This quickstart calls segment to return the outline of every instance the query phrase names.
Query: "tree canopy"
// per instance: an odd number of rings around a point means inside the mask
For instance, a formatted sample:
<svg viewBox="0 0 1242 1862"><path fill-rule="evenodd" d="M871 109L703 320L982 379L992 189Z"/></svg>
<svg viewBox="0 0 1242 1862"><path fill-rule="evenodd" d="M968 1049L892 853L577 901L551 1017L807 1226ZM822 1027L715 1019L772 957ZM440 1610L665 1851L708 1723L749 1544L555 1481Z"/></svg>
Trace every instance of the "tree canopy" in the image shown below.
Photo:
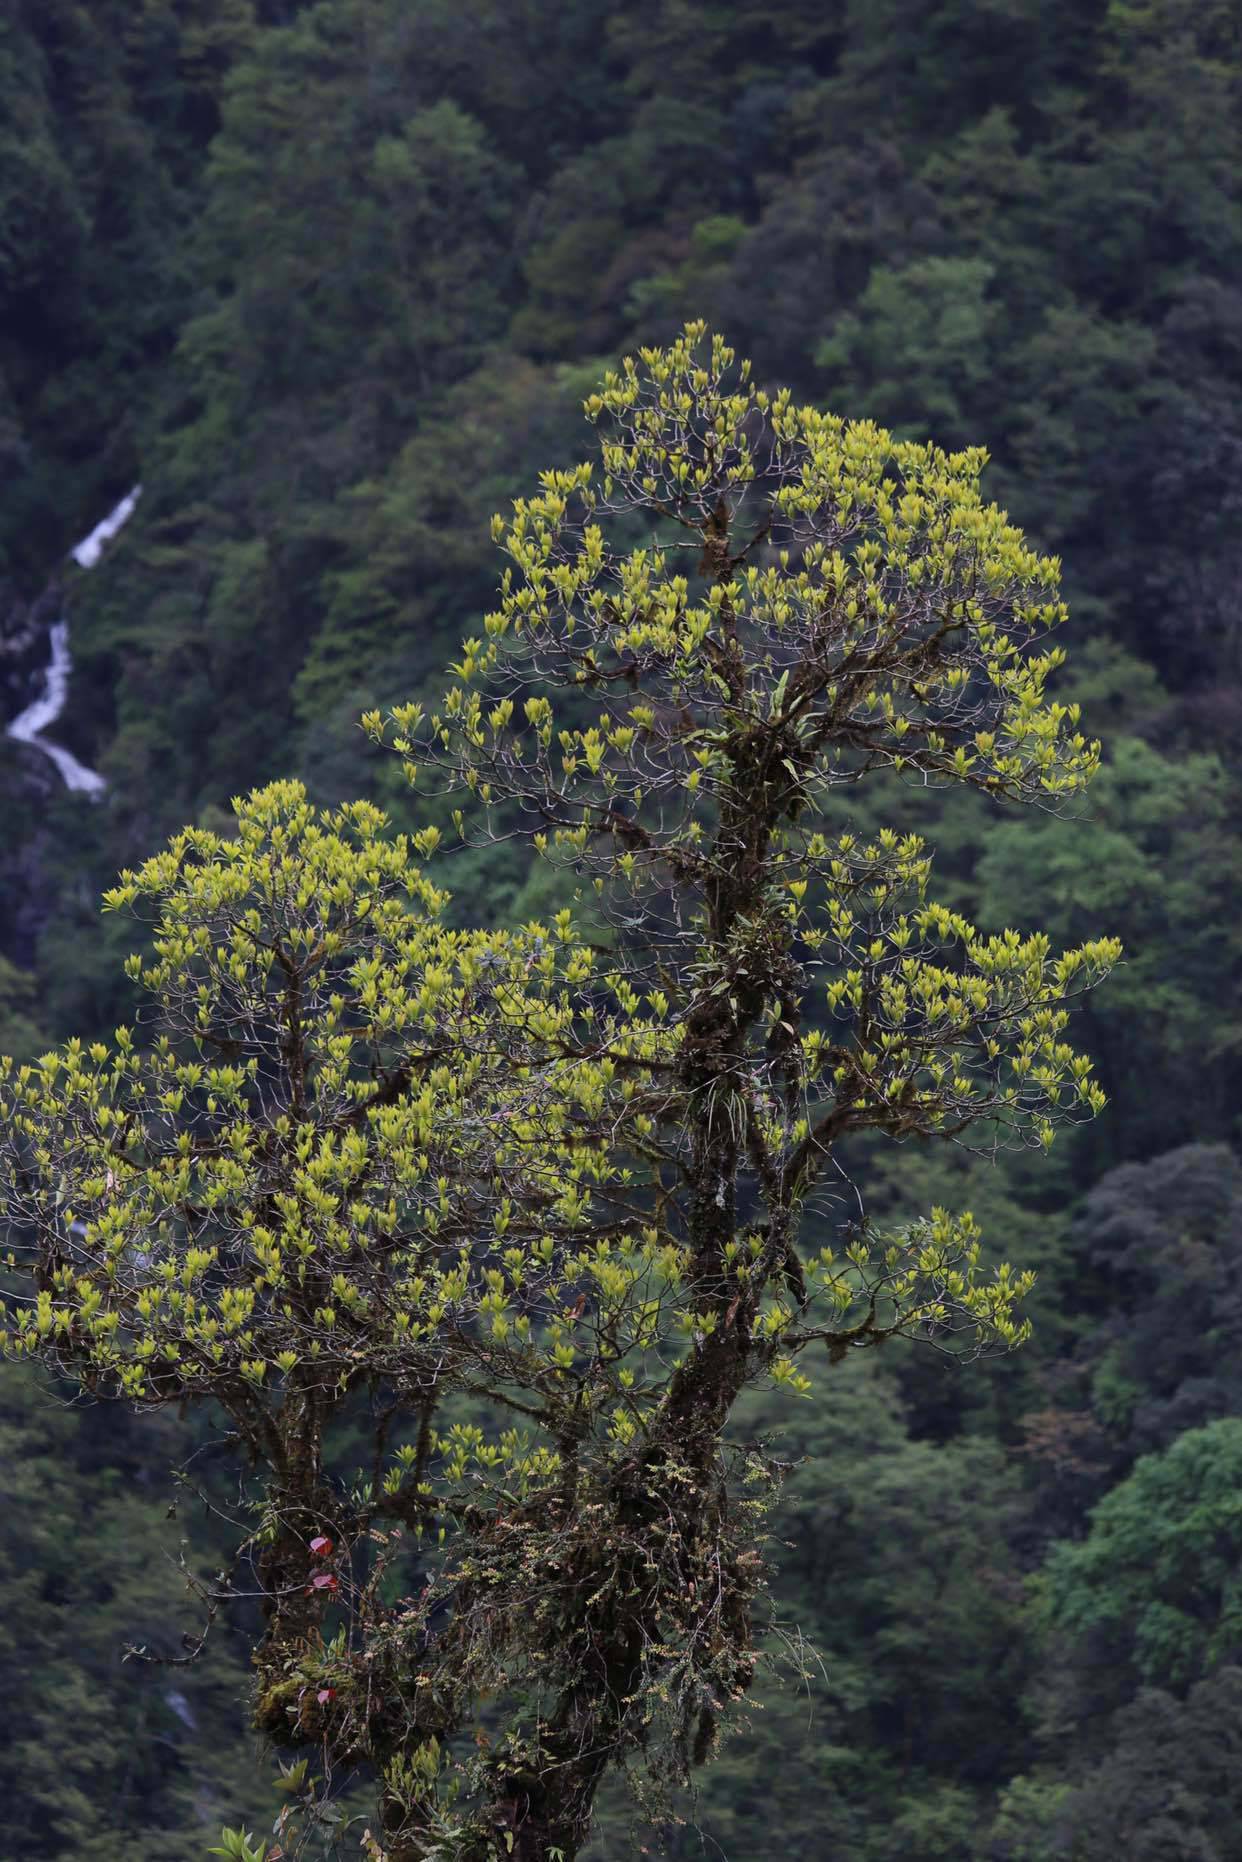
<svg viewBox="0 0 1242 1862"><path fill-rule="evenodd" d="M807 1348L826 1344L829 1363L902 1334L967 1356L1020 1343L1030 1274L986 1262L974 1218L942 1209L891 1231L835 1209L839 1145L852 1133L1050 1145L1056 1125L1102 1107L1088 1062L1063 1039L1071 998L1100 979L1120 953L1108 937L1054 955L1043 934L984 933L926 896L931 864L917 835L825 833L833 789L886 769L1054 805L1083 785L1099 756L1044 684L1062 657L1044 638L1064 617L1056 571L980 493L981 451L950 455L758 390L722 339L693 324L668 350L645 350L586 403L601 431L601 466L553 470L493 528L509 559L499 600L435 712L400 706L390 721L411 777L439 769L460 835L521 836L568 871L569 902L518 929L459 930L425 869L444 839L437 825L394 837L372 803L316 811L296 781L239 800L233 833L190 827L106 894L105 906L151 917L150 947L125 966L150 1003L138 1027L4 1067L0 1191L16 1245L4 1343L103 1396L149 1405L214 1398L258 1477L255 1527L242 1539L268 1618L258 1653L257 1726L375 1771L388 1861L578 1855L606 1772L641 1757L652 1779L686 1775L752 1682L774 1456L727 1435L733 1407L756 1384L811 1395ZM332 1458L340 1428L363 1432L369 1472L343 1483ZM337 1812L308 1786L311 1821Z"/></svg>

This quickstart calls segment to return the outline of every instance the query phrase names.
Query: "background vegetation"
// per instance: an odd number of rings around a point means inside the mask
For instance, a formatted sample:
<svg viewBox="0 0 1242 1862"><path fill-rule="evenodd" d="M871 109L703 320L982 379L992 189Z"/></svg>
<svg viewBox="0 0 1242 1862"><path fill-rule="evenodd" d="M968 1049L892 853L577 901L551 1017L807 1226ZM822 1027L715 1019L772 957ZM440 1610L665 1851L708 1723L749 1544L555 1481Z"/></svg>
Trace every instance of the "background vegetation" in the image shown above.
<svg viewBox="0 0 1242 1862"><path fill-rule="evenodd" d="M1113 1104L1039 1171L890 1147L854 1160L876 1214L969 1205L1003 1253L1038 1268L1035 1339L1015 1360L967 1374L910 1351L839 1369L832 1399L792 1418L779 1590L821 1655L804 1687L776 1690L711 1772L666 1853L860 1858L1227 1858L1242 1805L1242 1447L1242 1165L1238 1164L1242 922L1242 17L1231 0L637 0L620 12L595 0L19 0L0 23L0 570L14 623L113 499L142 480L140 512L102 568L65 574L77 667L64 734L110 781L99 806L62 793L37 754L0 742L0 1047L23 1051L120 1020L114 923L97 917L100 888L187 819L220 826L229 796L278 774L300 774L318 802L364 793L403 814L399 772L356 728L361 709L425 694L495 584L487 521L547 463L583 455L581 399L605 360L703 314L795 394L949 444L988 443L991 491L1066 569L1072 659L1062 682L1109 756L1078 824L1007 816L965 796L879 798L936 846L940 894L985 927L1038 923L1059 943L1116 932L1129 960L1076 1023ZM236 1727L245 1622L188 1671L119 1663L126 1639L173 1652L197 1620L177 1569L179 1520L161 1520L170 1462L211 1468L211 1432L61 1407L12 1370L0 1382L1 1661L12 1737L0 1755L6 1858L190 1862L224 1821L274 1815L266 1774ZM463 919L524 915L532 882L522 865L462 860L450 877ZM636 1848L619 1801L597 1841L601 1858Z"/></svg>

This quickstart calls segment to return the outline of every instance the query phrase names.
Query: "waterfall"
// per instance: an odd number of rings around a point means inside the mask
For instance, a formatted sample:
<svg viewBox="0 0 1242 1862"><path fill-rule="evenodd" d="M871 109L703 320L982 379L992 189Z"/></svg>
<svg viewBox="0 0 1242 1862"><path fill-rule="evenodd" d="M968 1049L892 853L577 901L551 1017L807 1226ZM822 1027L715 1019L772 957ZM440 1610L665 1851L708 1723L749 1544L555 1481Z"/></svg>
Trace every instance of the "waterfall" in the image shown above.
<svg viewBox="0 0 1242 1862"><path fill-rule="evenodd" d="M93 568L99 561L105 546L120 530L131 516L141 494L142 488L140 484L118 502L112 511L81 541L69 553L81 568Z"/></svg>
<svg viewBox="0 0 1242 1862"><path fill-rule="evenodd" d="M52 761L69 790L97 797L106 786L103 776L78 761L67 749L43 736L43 732L62 715L67 698L72 665L67 621L62 617L49 628L50 657L38 696L7 727L7 735L39 750ZM97 565L107 545L131 516L141 494L141 486L134 487L95 528L70 551L72 559L84 570Z"/></svg>
<svg viewBox="0 0 1242 1862"><path fill-rule="evenodd" d="M80 762L67 749L42 737L41 732L61 715L66 701L72 662L68 644L68 623L61 618L49 630L51 658L43 676L43 689L33 703L7 725L7 734L42 751L55 765L69 789L93 795L101 793L106 785L103 777Z"/></svg>

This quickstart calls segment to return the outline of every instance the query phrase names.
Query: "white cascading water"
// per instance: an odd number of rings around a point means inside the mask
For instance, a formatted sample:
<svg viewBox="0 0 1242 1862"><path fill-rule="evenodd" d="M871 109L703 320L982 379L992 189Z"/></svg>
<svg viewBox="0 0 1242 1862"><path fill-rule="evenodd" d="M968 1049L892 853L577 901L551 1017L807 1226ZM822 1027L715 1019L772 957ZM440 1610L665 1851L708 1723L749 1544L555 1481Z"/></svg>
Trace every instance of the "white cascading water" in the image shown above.
<svg viewBox="0 0 1242 1862"><path fill-rule="evenodd" d="M106 785L103 776L84 765L65 748L47 739L42 733L60 717L66 703L72 664L67 621L61 618L49 630L50 660L43 676L42 690L32 703L7 725L7 735L41 751L51 760L70 790L98 797ZM69 554L82 569L97 565L108 542L120 531L135 509L142 487L137 485Z"/></svg>
<svg viewBox="0 0 1242 1862"><path fill-rule="evenodd" d="M97 525L93 531L73 548L70 553L79 566L85 568L94 567L99 561L105 546L120 530L131 516L143 489L140 484L118 502L112 511Z"/></svg>
<svg viewBox="0 0 1242 1862"><path fill-rule="evenodd" d="M43 687L38 697L7 726L7 735L41 750L55 765L69 790L98 795L105 787L104 777L80 762L65 748L43 737L42 732L60 716L66 701L72 662L68 644L68 624L61 618L49 630L51 658L43 676Z"/></svg>

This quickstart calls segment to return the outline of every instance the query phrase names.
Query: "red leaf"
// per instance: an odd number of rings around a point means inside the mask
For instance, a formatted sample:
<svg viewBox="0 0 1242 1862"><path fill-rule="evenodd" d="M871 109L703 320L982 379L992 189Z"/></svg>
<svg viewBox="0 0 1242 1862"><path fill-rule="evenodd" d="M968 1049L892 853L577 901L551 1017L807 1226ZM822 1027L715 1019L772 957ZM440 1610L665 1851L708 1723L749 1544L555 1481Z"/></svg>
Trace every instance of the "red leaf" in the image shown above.
<svg viewBox="0 0 1242 1862"><path fill-rule="evenodd" d="M339 1582L335 1574L325 1573L319 1573L314 1576L308 1590L335 1592L339 1589Z"/></svg>
<svg viewBox="0 0 1242 1862"><path fill-rule="evenodd" d="M317 1558L325 1558L330 1555L334 1548L332 1539L322 1535L318 1535L310 1541L309 1548L311 1554Z"/></svg>

